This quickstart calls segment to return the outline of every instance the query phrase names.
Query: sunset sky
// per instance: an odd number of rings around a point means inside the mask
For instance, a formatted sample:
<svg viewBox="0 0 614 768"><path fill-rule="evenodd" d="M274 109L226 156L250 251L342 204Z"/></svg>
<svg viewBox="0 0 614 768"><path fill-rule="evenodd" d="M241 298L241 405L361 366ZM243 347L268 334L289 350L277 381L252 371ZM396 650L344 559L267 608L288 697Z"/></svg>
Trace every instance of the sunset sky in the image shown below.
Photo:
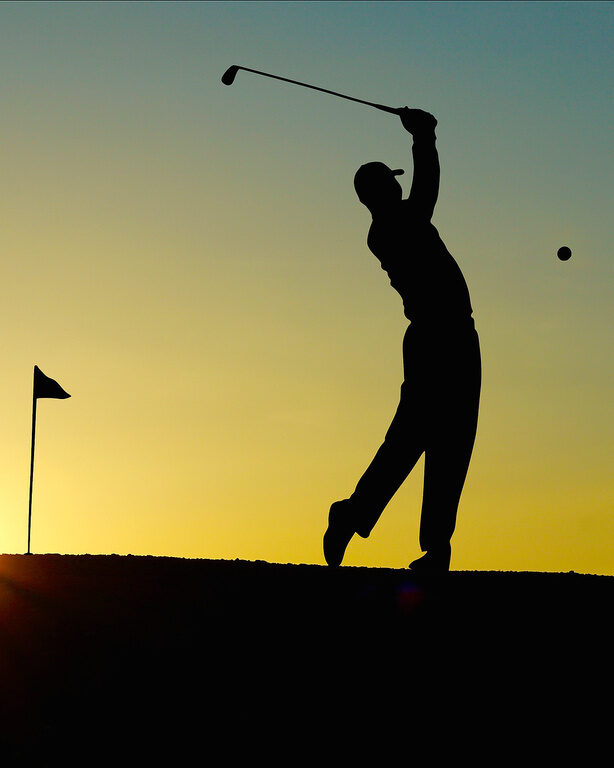
<svg viewBox="0 0 614 768"><path fill-rule="evenodd" d="M32 528L32 552L145 554L323 564L321 541L330 502L348 496L381 442L397 404L402 375L401 342L406 326L401 301L365 244L370 216L356 198L351 180L359 164L375 159L406 170L404 190L411 181L411 139L393 115L243 72L229 88L219 78L231 63L259 69L381 103L423 108L435 114L443 179L433 221L467 277L482 347L484 378L478 435L453 541L453 570L542 570L614 574L614 265L613 252L614 2L256 2L224 3L1 3L0 8L0 190L2 361L0 409L0 552L26 551L33 365L37 365L73 396L68 400L39 400ZM404 568L417 554L423 464L422 460L382 517L370 539L351 542L345 564ZM574 251L568 263L555 257L562 244Z"/></svg>

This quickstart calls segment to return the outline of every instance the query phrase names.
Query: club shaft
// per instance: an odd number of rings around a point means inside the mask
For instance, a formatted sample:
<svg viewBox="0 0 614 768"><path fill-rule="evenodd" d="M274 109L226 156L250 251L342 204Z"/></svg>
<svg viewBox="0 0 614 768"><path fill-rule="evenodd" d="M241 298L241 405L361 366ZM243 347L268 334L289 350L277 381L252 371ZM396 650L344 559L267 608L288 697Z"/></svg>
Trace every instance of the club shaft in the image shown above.
<svg viewBox="0 0 614 768"><path fill-rule="evenodd" d="M388 106L367 101L348 96L331 90L318 87L305 83L249 68L241 66L237 68L267 77L294 84L332 95L348 100L376 108L382 111L398 115L400 114L399 108L393 108Z"/></svg>

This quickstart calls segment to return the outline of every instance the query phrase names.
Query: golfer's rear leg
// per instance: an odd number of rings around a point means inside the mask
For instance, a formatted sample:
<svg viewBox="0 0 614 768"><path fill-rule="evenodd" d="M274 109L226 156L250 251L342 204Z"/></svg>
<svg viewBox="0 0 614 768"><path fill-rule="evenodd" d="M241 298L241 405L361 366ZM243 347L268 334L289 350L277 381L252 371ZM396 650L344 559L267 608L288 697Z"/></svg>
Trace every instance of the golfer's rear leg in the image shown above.
<svg viewBox="0 0 614 768"><path fill-rule="evenodd" d="M351 539L360 527L355 509L350 499L345 499L333 503L330 508L328 520L328 526L323 539L323 547L325 560L329 566L337 566L341 564L347 547Z"/></svg>
<svg viewBox="0 0 614 768"><path fill-rule="evenodd" d="M328 525L323 541L325 561L330 565L340 565L349 542L355 533L364 538L368 537L384 509L413 468L423 452L423 438L421 429L416 428L416 420L413 418L413 430L408 424L409 409L402 403L398 409L383 442L369 466L359 481L354 492L350 498L335 502L330 507Z"/></svg>

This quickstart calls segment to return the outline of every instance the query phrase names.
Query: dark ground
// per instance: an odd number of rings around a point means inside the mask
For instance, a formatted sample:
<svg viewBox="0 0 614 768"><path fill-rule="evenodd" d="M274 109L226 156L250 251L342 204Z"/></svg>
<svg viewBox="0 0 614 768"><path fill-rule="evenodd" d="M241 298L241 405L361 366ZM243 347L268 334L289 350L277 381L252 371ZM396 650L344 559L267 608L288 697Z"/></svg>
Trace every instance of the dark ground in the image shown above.
<svg viewBox="0 0 614 768"><path fill-rule="evenodd" d="M465 750L474 762L482 751L490 765L500 765L518 749L523 765L553 762L556 750L569 759L576 741L583 743L583 765L591 765L589 750L611 731L614 577L526 572L452 572L443 584L417 584L403 570L352 568L130 556L1 555L0 560L0 728L6 765L148 765L152 763L233 765L256 759L276 764L376 762L379 766L428 754L430 764Z"/></svg>

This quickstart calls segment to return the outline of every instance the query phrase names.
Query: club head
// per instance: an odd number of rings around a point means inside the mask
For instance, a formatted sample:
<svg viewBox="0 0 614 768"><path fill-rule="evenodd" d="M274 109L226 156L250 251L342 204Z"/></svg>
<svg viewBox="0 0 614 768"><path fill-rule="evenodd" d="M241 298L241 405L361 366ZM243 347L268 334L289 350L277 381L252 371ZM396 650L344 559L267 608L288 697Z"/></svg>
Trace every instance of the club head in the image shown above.
<svg viewBox="0 0 614 768"><path fill-rule="evenodd" d="M231 85L234 81L237 73L240 67L236 65L232 65L226 70L221 79L222 83L226 85Z"/></svg>

